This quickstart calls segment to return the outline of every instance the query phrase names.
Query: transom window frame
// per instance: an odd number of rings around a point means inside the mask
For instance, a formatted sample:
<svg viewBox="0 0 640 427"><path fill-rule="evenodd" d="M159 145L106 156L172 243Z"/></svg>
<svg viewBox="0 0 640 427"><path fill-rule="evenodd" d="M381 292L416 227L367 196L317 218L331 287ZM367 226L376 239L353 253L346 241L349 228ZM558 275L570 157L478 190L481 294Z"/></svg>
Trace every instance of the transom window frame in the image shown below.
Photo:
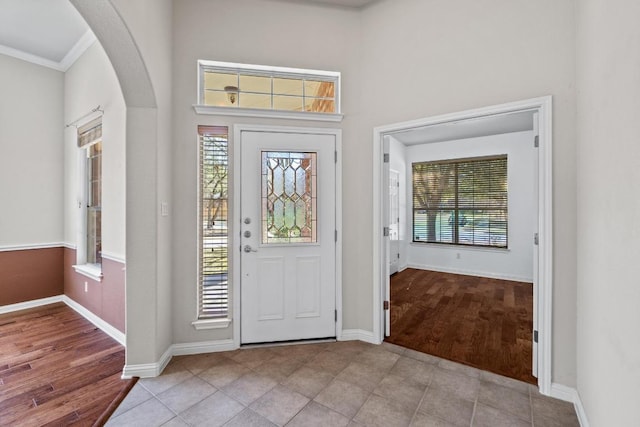
<svg viewBox="0 0 640 427"><path fill-rule="evenodd" d="M197 104L192 105L197 114L230 116L278 118L284 119L335 122L341 122L344 116L341 112L341 72L258 65L224 62L205 60L197 60L198 70ZM254 76L268 76L276 78L332 81L335 85L335 101L336 111L332 113L249 108L237 107L213 106L204 104L204 73L215 72ZM270 96L274 96L273 91Z"/></svg>
<svg viewBox="0 0 640 427"><path fill-rule="evenodd" d="M458 184L457 166L461 164L476 163L486 161L505 161L505 179L508 184L509 177L508 154L500 154L494 155L458 158L430 161L420 161L412 162L411 167L411 177L412 223L411 228L412 236L411 243L423 245L439 245L465 247L477 249L502 250L509 250L509 191L508 186L504 191L505 205L502 209L482 207L460 207L458 197L459 188L457 188ZM415 165L454 165L456 168L455 184L454 208L444 208L440 206L429 208L416 206L415 197L415 178L414 173ZM478 210L478 211L489 210L503 210L506 217L505 224L505 236L504 245L491 243L486 244L478 243L464 243L459 240L460 234L461 219L459 216L459 211L471 211ZM426 239L416 239L416 212L421 210L444 211L453 211L454 213L449 220L449 224L453 230L452 242L440 241L430 241ZM476 220L475 215L470 221L473 223ZM491 241L491 234L489 230L489 238ZM450 223L453 218L453 224Z"/></svg>

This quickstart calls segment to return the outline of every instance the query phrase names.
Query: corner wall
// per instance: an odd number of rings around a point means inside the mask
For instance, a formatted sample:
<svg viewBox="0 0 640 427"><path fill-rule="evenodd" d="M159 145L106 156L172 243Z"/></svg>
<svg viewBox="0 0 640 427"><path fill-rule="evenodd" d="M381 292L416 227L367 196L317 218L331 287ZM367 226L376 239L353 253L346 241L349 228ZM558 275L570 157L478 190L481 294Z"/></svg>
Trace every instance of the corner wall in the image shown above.
<svg viewBox="0 0 640 427"><path fill-rule="evenodd" d="M371 329L372 294L364 292L372 281L371 239L372 219L368 212L371 207L372 146L371 129L375 127L452 112L549 95L553 95L553 287L553 381L572 387L576 384L576 239L575 40L574 0L505 1L493 0L479 1L382 0L363 10L361 86L361 121L357 137L350 142L349 154L358 153L358 165L344 172L345 217L355 219L345 222L345 241L357 242L345 247L345 257L354 268L345 271L345 281L363 289L359 314L363 329Z"/></svg>
<svg viewBox="0 0 640 427"><path fill-rule="evenodd" d="M534 219L536 215L534 211L534 161L537 154L533 145L533 133L529 131L410 146L406 150L406 164L408 165L405 178L408 201L413 201L411 164L415 162L477 157L508 154L508 249L469 247L458 245L438 245L412 242L411 224L413 223L411 202L407 213L408 235L408 266L423 269L525 282L533 282L533 247Z"/></svg>
<svg viewBox="0 0 640 427"><path fill-rule="evenodd" d="M640 323L640 289L638 285L640 274L640 244L640 196L638 190L640 179L640 122L637 115L640 110L640 29L637 22L640 15L640 3L633 1L582 0L577 2L578 56L577 66L578 192L577 226L578 230L578 277L577 350L578 390L591 426L625 426L638 425L638 404L640 393L640 342L638 330Z"/></svg>
<svg viewBox="0 0 640 427"><path fill-rule="evenodd" d="M63 116L62 112L64 80L63 73L0 54L0 203L2 210L0 217L0 306L63 294L62 269L63 218L62 214L63 186Z"/></svg>
<svg viewBox="0 0 640 427"><path fill-rule="evenodd" d="M125 279L123 270L125 266L125 182L126 110L121 89L110 62L99 42L95 42L70 68L65 74L64 123L70 123L85 115L99 105L105 111L102 117L103 129L102 182L102 226L103 280L97 281L77 273L72 267L76 262L76 249L80 233L80 211L77 201L82 199L80 183L83 178L78 176L78 164L82 154L77 147L77 130L75 126L65 128L64 152L64 178L65 186L64 209L64 228L65 244L63 265L64 273L64 294L122 332L125 332ZM77 122L78 127L92 119L87 117L84 122Z"/></svg>

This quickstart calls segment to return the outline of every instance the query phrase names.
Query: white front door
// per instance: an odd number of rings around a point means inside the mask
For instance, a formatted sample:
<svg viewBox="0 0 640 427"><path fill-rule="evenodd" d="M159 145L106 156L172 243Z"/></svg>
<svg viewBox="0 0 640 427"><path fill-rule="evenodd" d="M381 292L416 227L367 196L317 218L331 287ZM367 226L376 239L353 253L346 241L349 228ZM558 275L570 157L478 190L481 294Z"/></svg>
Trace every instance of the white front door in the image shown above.
<svg viewBox="0 0 640 427"><path fill-rule="evenodd" d="M335 337L336 333L336 240L336 185L335 162L336 138L335 134L270 131L242 130L240 139L241 157L241 343L254 343Z"/></svg>

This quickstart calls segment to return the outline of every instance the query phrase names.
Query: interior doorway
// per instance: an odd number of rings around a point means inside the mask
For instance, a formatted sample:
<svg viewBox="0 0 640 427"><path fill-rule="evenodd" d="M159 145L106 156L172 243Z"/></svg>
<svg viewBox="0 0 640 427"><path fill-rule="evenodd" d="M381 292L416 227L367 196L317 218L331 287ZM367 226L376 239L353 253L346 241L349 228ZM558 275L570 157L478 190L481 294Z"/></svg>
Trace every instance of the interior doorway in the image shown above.
<svg viewBox="0 0 640 427"><path fill-rule="evenodd" d="M374 130L374 207L374 241L377 242L374 253L374 334L382 341L390 323L388 304L390 294L389 277L390 270L389 249L390 243L388 225L389 224L388 163L389 156L383 154L389 153L388 145L390 138L399 137L406 141L412 138L423 140L430 137L438 139L454 138L458 140L522 130L517 127L525 123L532 136L531 144L536 146L534 167L536 175L532 188L533 198L530 234L531 255L529 261L533 286L533 327L531 332L533 353L531 363L534 374L538 376L538 385L542 393L549 393L551 384L551 212L551 97L535 99L466 111L381 127ZM407 214L407 222L411 219Z"/></svg>

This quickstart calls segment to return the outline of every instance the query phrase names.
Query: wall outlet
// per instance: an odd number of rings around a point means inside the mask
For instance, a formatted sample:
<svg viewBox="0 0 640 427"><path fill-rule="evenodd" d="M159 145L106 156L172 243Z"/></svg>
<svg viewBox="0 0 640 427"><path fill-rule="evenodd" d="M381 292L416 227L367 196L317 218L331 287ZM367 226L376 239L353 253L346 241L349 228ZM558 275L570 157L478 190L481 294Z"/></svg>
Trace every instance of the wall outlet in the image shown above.
<svg viewBox="0 0 640 427"><path fill-rule="evenodd" d="M84 291L87 292L88 292L88 282L85 281L84 284Z"/></svg>
<svg viewBox="0 0 640 427"><path fill-rule="evenodd" d="M461 257L460 253L456 253L456 259L460 259Z"/></svg>

